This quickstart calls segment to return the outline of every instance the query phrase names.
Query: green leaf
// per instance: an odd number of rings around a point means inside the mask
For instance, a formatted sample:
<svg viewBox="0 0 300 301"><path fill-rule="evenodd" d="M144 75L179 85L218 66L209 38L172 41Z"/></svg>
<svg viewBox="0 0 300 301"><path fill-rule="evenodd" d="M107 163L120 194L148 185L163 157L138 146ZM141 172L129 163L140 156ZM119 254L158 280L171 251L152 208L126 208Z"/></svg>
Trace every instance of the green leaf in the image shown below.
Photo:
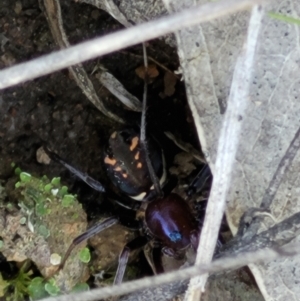
<svg viewBox="0 0 300 301"><path fill-rule="evenodd" d="M45 183L49 182L48 177L45 175L43 175L41 179L41 181L43 181Z"/></svg>
<svg viewBox="0 0 300 301"><path fill-rule="evenodd" d="M80 284L76 284L72 289L71 292L73 293L86 291L90 290L89 285L86 283L78 283Z"/></svg>
<svg viewBox="0 0 300 301"><path fill-rule="evenodd" d="M3 297L8 286L10 285L9 282L5 281L3 278L1 272L0 275L0 297Z"/></svg>
<svg viewBox="0 0 300 301"><path fill-rule="evenodd" d="M52 296L57 296L59 294L60 290L57 286L54 279L50 279L45 285L45 290Z"/></svg>
<svg viewBox="0 0 300 301"><path fill-rule="evenodd" d="M21 172L20 174L20 178L21 182L27 183L28 182L29 182L32 176L28 173L24 172Z"/></svg>
<svg viewBox="0 0 300 301"><path fill-rule="evenodd" d="M68 192L68 187L66 186L62 186L59 192L61 196L63 196L67 194Z"/></svg>
<svg viewBox="0 0 300 301"><path fill-rule="evenodd" d="M295 18L288 16L272 12L270 12L269 11L268 16L274 19L282 21L288 23L293 24L300 25L300 19Z"/></svg>
<svg viewBox="0 0 300 301"><path fill-rule="evenodd" d="M28 291L30 296L32 300L38 300L46 297L50 295L48 293L45 289L45 285L44 280L42 277L37 277L33 279L28 287Z"/></svg>
<svg viewBox="0 0 300 301"><path fill-rule="evenodd" d="M15 185L15 188L19 188L21 185L20 181L19 183L18 181Z"/></svg>
<svg viewBox="0 0 300 301"><path fill-rule="evenodd" d="M18 166L15 170L15 174L17 175L21 175L20 174L22 171Z"/></svg>
<svg viewBox="0 0 300 301"><path fill-rule="evenodd" d="M36 189L36 188L31 185L26 185L25 193L26 195L27 196L33 200L33 201L38 202L39 199L41 199L40 193L41 192Z"/></svg>
<svg viewBox="0 0 300 301"><path fill-rule="evenodd" d="M50 236L50 232L48 228L46 226L42 225L41 224L38 228L38 233L44 237L44 238L48 238Z"/></svg>
<svg viewBox="0 0 300 301"><path fill-rule="evenodd" d="M48 183L50 184L48 184L44 186L44 190L47 192L51 192L49 191L53 188L52 184Z"/></svg>
<svg viewBox="0 0 300 301"><path fill-rule="evenodd" d="M20 224L23 225L25 224L27 220L26 217L22 217L20 220Z"/></svg>
<svg viewBox="0 0 300 301"><path fill-rule="evenodd" d="M36 212L37 216L42 216L47 214L48 213L48 209L44 206L46 205L42 203L37 203L35 207Z"/></svg>
<svg viewBox="0 0 300 301"><path fill-rule="evenodd" d="M51 180L51 184L53 184L55 186L59 186L60 184L60 177L55 177Z"/></svg>
<svg viewBox="0 0 300 301"><path fill-rule="evenodd" d="M75 199L73 195L64 195L63 199L62 200L62 206L64 207L68 207L73 204L73 203Z"/></svg>
<svg viewBox="0 0 300 301"><path fill-rule="evenodd" d="M79 256L79 258L82 262L87 263L91 260L91 256L90 251L88 248L84 248L80 251Z"/></svg>

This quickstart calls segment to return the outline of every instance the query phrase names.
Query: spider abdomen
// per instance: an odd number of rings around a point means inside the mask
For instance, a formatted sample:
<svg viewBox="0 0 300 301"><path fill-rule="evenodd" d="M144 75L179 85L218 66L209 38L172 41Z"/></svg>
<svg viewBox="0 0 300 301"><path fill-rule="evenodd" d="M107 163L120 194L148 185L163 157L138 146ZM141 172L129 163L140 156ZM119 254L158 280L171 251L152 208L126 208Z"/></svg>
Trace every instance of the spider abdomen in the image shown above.
<svg viewBox="0 0 300 301"><path fill-rule="evenodd" d="M152 188L153 184L149 173L144 152L140 143L139 133L133 129L127 128L120 131L114 132L110 137L107 147L104 152L104 162L107 173L113 184L122 192L132 198L139 201L143 200ZM166 173L164 163L163 153L159 146L153 139L149 139L148 143L150 158L155 173L159 180L162 185L166 179Z"/></svg>

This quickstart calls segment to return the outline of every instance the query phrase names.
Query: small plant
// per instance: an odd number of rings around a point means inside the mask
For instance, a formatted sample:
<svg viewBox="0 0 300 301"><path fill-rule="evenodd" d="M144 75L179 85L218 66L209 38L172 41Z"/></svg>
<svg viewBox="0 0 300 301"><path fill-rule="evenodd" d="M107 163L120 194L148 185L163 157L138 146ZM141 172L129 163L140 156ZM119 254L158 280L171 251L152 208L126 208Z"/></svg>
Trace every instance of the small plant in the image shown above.
<svg viewBox="0 0 300 301"><path fill-rule="evenodd" d="M36 277L32 279L31 282L28 287L29 295L32 300L38 300L46 297L50 295L49 294L46 290L45 286L45 282L44 278L40 277Z"/></svg>
<svg viewBox="0 0 300 301"><path fill-rule="evenodd" d="M43 277L38 277L32 278L34 272L30 269L31 264L30 260L26 260L18 271L17 275L7 280L3 279L1 272L0 275L0 297L5 297L7 301L18 301L25 300L29 296L31 300L36 300L50 296L57 296L60 292L59 288L57 287L54 279L50 279L46 281Z"/></svg>
<svg viewBox="0 0 300 301"><path fill-rule="evenodd" d="M30 267L30 263L27 259L24 263L15 277L11 278L13 279L5 280L3 279L1 273L0 280L0 296L6 296L6 300L11 301L15 301L24 300L27 295L28 297L29 293L28 287L31 281L32 271L32 270L28 268Z"/></svg>
<svg viewBox="0 0 300 301"><path fill-rule="evenodd" d="M85 247L85 248L82 249L79 254L79 258L82 262L87 263L89 263L91 259L90 249L89 251L89 249Z"/></svg>
<svg viewBox="0 0 300 301"><path fill-rule="evenodd" d="M71 291L77 284L82 282L83 269L88 269L83 262L88 262L90 257L88 249L84 250L79 258L80 247L77 253L67 264L63 277L54 277L46 281L44 277L49 278L54 268L49 269L49 262L54 266L59 264L62 256L70 243L70 237L80 234L86 227L86 215L76 197L68 192L68 188L60 183L60 178L49 179L45 176L37 177L31 175L12 165L16 174L19 178L12 193L12 202L3 201L0 206L6 209L11 224L5 228L0 226L1 237L0 246L2 254L7 258L12 258L12 254L18 254L17 259L26 260L14 278L4 279L0 272L0 297L5 297L7 301L15 301L27 299L36 300L49 296L53 296ZM31 267L32 261L40 271L43 277L34 277ZM11 239L21 232L16 241ZM18 203L19 209L13 204ZM45 256L50 256L48 260ZM12 234L11 229L15 230Z"/></svg>
<svg viewBox="0 0 300 301"><path fill-rule="evenodd" d="M7 288L8 290L9 285L10 285L8 281L4 280L1 273L0 274L0 297L2 297L5 295Z"/></svg>

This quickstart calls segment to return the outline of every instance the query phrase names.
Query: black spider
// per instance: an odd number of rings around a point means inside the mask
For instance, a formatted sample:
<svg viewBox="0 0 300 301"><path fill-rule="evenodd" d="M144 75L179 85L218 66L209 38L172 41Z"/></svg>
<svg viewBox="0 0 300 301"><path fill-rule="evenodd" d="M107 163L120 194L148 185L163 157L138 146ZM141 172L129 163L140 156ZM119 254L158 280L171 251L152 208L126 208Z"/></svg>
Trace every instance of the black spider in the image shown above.
<svg viewBox="0 0 300 301"><path fill-rule="evenodd" d="M117 195L108 190L98 181L75 168L55 154L47 150L50 157L59 162L90 186L96 190L107 194L123 206L137 209L136 202L146 204L144 214L144 235L137 237L125 245L119 257L119 263L114 283L121 283L125 270L130 252L146 245L151 237L164 254L180 259L191 245L194 250L198 245L200 228L188 204L178 195L170 192L175 186L167 177L164 155L162 150L154 139L148 138L146 145L141 142L139 132L131 128L126 128L112 133L103 154L103 160L108 176L116 188L124 195L135 201L130 203L127 199L123 200ZM119 217L113 216L95 225L73 240L60 266L61 269L75 246L107 228L119 222ZM201 186L210 174L208 166L195 179L191 186L194 190ZM157 177L163 191L163 196L159 197L152 181L153 177ZM154 264L156 272L162 271L161 263L158 259ZM154 173L149 172L146 154L148 154Z"/></svg>

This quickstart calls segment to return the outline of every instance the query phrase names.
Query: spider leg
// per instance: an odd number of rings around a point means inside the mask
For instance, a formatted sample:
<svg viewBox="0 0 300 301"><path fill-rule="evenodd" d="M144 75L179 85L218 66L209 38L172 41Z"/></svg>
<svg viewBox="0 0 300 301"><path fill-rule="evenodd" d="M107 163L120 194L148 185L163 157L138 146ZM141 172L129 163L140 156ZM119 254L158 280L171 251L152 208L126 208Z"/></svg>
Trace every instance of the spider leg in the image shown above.
<svg viewBox="0 0 300 301"><path fill-rule="evenodd" d="M164 272L164 269L162 263L162 248L160 247L154 247L152 251L153 265L153 271L155 275L160 274Z"/></svg>
<svg viewBox="0 0 300 301"><path fill-rule="evenodd" d="M142 108L141 127L140 140L141 146L144 151L145 156L147 165L151 180L152 180L156 193L158 197L162 197L163 195L162 189L161 189L159 180L155 172L152 164L150 158L148 145L146 137L146 121L147 99L148 74L147 76L148 69L148 66L146 48L145 44L143 44L143 50L145 66L145 74L144 85L143 104Z"/></svg>
<svg viewBox="0 0 300 301"><path fill-rule="evenodd" d="M96 191L101 192L106 192L106 190L102 184L98 181L90 176L86 173L81 171L70 164L63 159L58 155L52 152L46 147L44 147L44 149L48 156L53 160L61 164L72 173L75 175Z"/></svg>
<svg viewBox="0 0 300 301"><path fill-rule="evenodd" d="M193 180L189 186L187 193L188 196L198 193L201 191L208 179L212 177L212 175L209 167L207 163L199 172Z"/></svg>
<svg viewBox="0 0 300 301"><path fill-rule="evenodd" d="M195 252L196 252L198 247L199 241L199 234L200 234L198 230L193 230L190 234L190 238L191 244Z"/></svg>
<svg viewBox="0 0 300 301"><path fill-rule="evenodd" d="M69 256L75 247L82 242L90 238L115 224L120 220L116 217L111 217L101 222L96 224L87 230L87 231L75 238L69 247L57 271L62 270Z"/></svg>
<svg viewBox="0 0 300 301"><path fill-rule="evenodd" d="M145 236L139 236L134 239L126 244L123 249L121 253L120 252L118 267L115 277L114 281L114 285L122 283L129 256L131 252L144 246L147 244L148 240Z"/></svg>
<svg viewBox="0 0 300 301"><path fill-rule="evenodd" d="M162 248L161 243L155 240L153 240L151 244L144 248L144 254L147 261L154 275L160 274L164 272L164 268L162 262Z"/></svg>

